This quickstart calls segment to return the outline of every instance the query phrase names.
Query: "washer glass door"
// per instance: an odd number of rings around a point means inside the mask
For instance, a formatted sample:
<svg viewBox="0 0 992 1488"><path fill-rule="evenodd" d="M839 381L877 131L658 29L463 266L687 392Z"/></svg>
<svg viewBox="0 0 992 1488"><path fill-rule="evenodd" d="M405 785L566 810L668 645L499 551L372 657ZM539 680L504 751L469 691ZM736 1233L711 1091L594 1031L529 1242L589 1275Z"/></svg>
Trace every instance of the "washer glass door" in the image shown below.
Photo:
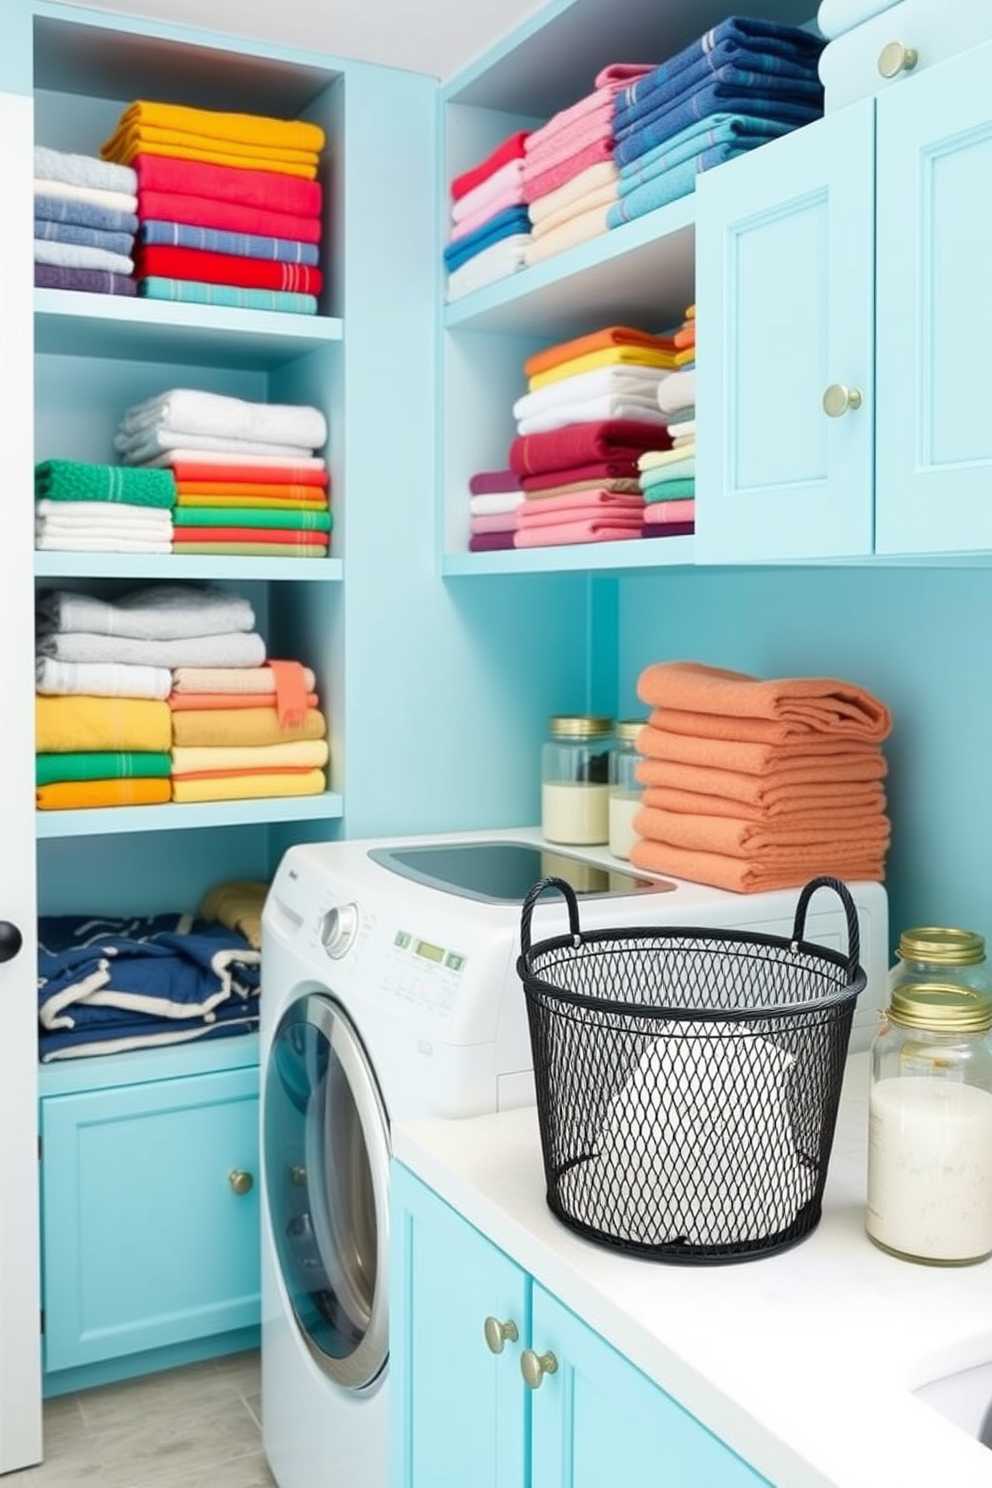
<svg viewBox="0 0 992 1488"><path fill-rule="evenodd" d="M276 1029L266 1069L264 1100L264 1147L266 1198L281 1274L298 1325L311 1354L326 1375L348 1389L361 1389L373 1383L385 1366L388 1353L387 1285L389 1124L371 1065L353 1025L333 997L315 993L301 997L284 1015Z"/></svg>

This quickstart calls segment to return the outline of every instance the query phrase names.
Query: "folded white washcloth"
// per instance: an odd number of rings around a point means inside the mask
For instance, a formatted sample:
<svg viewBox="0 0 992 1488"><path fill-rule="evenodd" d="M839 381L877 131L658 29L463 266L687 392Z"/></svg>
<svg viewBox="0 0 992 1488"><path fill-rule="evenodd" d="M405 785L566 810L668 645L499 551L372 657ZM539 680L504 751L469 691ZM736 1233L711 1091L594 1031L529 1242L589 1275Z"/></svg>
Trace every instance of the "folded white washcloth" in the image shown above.
<svg viewBox="0 0 992 1488"><path fill-rule="evenodd" d="M168 697L172 686L172 673L168 669L119 663L83 663L63 662L54 658L38 656L36 660L36 692L45 695L64 695L75 694L120 697L136 697L163 700Z"/></svg>
<svg viewBox="0 0 992 1488"><path fill-rule="evenodd" d="M469 505L471 515L496 515L514 512L524 499L524 491L517 491L471 494Z"/></svg>
<svg viewBox="0 0 992 1488"><path fill-rule="evenodd" d="M34 175L36 179L56 181L74 185L120 192L132 195L137 192L137 173L133 167L110 162L89 155L58 151L47 146L34 145Z"/></svg>
<svg viewBox="0 0 992 1488"><path fill-rule="evenodd" d="M167 391L126 410L119 426L119 433L126 439L154 428L199 436L205 435L304 447L311 453L327 442L327 423L323 413L314 406L259 403L189 388L180 388Z"/></svg>
<svg viewBox="0 0 992 1488"><path fill-rule="evenodd" d="M36 626L39 634L77 632L138 639L170 640L184 637L252 631L255 624L255 612L250 602L241 595L216 587L162 583L135 590L111 602L90 594L64 590L44 590L36 600Z"/></svg>
<svg viewBox="0 0 992 1488"><path fill-rule="evenodd" d="M144 553L167 554L172 552L172 540L135 539L118 533L86 536L62 532L56 535L46 534L36 534L35 548L40 551L69 551L111 553Z"/></svg>
<svg viewBox="0 0 992 1488"><path fill-rule="evenodd" d="M130 277L135 267L131 257L102 248L67 243L52 239L42 239L34 238L33 258L36 262L59 266L98 269Z"/></svg>

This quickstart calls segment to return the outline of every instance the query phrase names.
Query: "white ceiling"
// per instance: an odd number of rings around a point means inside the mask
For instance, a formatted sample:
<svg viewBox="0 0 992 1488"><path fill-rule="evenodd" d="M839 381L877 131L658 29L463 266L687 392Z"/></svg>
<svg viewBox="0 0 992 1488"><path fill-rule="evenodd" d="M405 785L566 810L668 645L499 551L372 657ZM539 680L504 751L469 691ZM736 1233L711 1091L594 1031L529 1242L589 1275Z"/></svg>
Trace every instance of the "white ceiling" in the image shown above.
<svg viewBox="0 0 992 1488"><path fill-rule="evenodd" d="M541 8L545 0L121 0L81 0L89 8L116 11L245 36L426 73L445 80L459 72L525 18Z"/></svg>

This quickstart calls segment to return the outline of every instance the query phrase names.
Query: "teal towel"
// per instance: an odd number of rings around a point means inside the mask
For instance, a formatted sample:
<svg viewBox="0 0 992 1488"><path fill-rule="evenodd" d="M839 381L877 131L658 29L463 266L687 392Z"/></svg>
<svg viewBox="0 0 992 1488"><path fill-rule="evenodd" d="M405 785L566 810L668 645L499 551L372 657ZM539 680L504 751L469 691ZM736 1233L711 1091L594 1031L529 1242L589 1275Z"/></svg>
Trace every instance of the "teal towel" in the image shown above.
<svg viewBox="0 0 992 1488"><path fill-rule="evenodd" d="M643 484L643 493L645 501L654 503L664 501L685 499L695 496L695 477L669 479Z"/></svg>
<svg viewBox="0 0 992 1488"><path fill-rule="evenodd" d="M226 285L156 276L149 276L138 280L138 296L154 299L303 314L317 314L318 304L316 296L303 293Z"/></svg>
<svg viewBox="0 0 992 1488"><path fill-rule="evenodd" d="M170 470L95 464L71 460L55 459L39 463L35 468L35 499L74 501L102 501L160 508L173 508L176 496L174 478Z"/></svg>

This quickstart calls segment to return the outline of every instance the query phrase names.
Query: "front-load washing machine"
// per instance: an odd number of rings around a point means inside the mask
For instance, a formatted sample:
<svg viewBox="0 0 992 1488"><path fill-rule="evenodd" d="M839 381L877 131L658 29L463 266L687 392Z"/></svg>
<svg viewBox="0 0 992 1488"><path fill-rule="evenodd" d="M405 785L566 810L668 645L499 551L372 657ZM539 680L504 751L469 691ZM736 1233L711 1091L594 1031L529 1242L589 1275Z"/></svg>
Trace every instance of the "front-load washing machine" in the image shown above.
<svg viewBox="0 0 992 1488"><path fill-rule="evenodd" d="M471 1116L529 1103L534 1099L525 997L516 972L522 899L538 878L563 877L577 890L582 928L666 924L735 928L780 935L792 930L798 891L742 895L640 873L599 850L553 848L533 829L385 841L362 840L292 847L281 860L263 912L263 991L261 1000L262 1150L262 1414L264 1447L280 1488L386 1488L388 1451L388 1183L391 1122L402 1118ZM879 884L852 884L868 986L859 1003L851 1047L866 1047L885 993L888 930L886 893ZM844 912L836 894L818 890L807 914L805 938L847 952ZM533 910L532 940L560 933L568 920L563 897L550 893Z"/></svg>

